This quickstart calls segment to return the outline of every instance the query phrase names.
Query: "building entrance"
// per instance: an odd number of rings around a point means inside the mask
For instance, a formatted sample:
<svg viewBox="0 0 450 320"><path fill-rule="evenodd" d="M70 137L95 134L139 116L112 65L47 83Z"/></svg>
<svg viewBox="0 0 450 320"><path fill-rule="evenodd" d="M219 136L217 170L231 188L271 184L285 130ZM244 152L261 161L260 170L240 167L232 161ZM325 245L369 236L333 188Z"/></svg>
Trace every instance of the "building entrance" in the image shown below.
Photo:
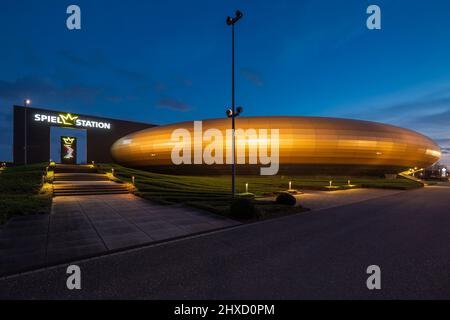
<svg viewBox="0 0 450 320"><path fill-rule="evenodd" d="M75 164L77 163L76 158L77 160L76 154L77 156L77 141L76 137L61 136L61 163L66 164Z"/></svg>
<svg viewBox="0 0 450 320"><path fill-rule="evenodd" d="M50 160L57 163L68 164L87 164L87 132L83 129L76 129L60 127L50 127Z"/></svg>

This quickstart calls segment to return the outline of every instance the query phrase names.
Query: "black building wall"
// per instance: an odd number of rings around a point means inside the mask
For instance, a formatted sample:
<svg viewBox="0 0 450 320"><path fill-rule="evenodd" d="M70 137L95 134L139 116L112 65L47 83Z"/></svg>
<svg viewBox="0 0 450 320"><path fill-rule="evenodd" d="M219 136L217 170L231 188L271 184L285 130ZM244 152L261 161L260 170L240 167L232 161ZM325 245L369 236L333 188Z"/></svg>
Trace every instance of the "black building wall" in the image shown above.
<svg viewBox="0 0 450 320"><path fill-rule="evenodd" d="M28 153L27 158L29 164L49 161L50 155L50 127L54 126L86 129L87 133L87 162L94 161L98 163L105 162L112 162L110 148L115 141L124 136L130 133L155 126L156 125L128 121L105 118L101 118L93 116L77 114L76 115L87 119L102 122L107 122L111 124L111 129L108 130L99 128L82 128L51 123L37 122L33 120L36 113L51 114L67 113L65 112L51 110L32 108L26 108L27 128L27 146ZM24 164L25 140L25 108L21 106L14 106L13 115L13 155L14 163L19 164Z"/></svg>

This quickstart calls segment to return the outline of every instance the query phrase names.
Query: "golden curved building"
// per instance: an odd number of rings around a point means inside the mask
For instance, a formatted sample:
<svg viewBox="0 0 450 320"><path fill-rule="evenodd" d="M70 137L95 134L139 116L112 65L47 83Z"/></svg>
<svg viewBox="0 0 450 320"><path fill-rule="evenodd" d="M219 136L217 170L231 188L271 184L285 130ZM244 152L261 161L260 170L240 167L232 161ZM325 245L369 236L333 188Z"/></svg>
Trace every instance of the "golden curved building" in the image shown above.
<svg viewBox="0 0 450 320"><path fill-rule="evenodd" d="M273 116L269 117L244 117L236 118L236 128L240 130L236 142L238 174L255 173L269 164L260 156L275 154L275 138L278 130L279 174L338 174L342 173L363 174L377 174L396 173L415 167L422 168L427 167L438 161L441 155L439 146L426 136L410 130L390 125L366 121L335 118ZM231 119L212 119L202 121L200 131L198 124L194 129L194 122L185 122L151 128L130 134L116 141L111 148L113 158L117 163L127 166L169 173L195 174L228 173L231 153L230 133ZM216 160L214 164L208 164L202 156L206 149ZM173 156L174 152L185 157L183 163L174 165ZM181 151L175 148L180 147L180 141L184 141L185 148ZM211 151L211 143L216 141L215 150ZM223 136L222 145L219 136ZM254 161L249 161L251 154ZM264 153L264 145L268 151ZM249 135L240 135L244 132ZM191 141L184 139L190 137Z"/></svg>

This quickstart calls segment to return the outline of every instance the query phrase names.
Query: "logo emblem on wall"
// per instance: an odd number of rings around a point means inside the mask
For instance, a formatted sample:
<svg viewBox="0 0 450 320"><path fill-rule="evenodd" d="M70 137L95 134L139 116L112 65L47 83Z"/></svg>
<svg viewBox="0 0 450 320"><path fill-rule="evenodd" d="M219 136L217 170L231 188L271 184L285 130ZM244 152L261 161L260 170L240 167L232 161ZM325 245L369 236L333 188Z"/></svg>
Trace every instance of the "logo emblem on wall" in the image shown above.
<svg viewBox="0 0 450 320"><path fill-rule="evenodd" d="M62 163L71 164L75 164L76 162L76 138L74 137L61 137L61 161Z"/></svg>
<svg viewBox="0 0 450 320"><path fill-rule="evenodd" d="M66 145L72 145L75 139L76 138L70 137L62 137L63 140Z"/></svg>
<svg viewBox="0 0 450 320"><path fill-rule="evenodd" d="M59 116L62 121L64 125L75 125L75 121L79 118L78 116L74 116L69 113L65 115L61 114L59 114Z"/></svg>

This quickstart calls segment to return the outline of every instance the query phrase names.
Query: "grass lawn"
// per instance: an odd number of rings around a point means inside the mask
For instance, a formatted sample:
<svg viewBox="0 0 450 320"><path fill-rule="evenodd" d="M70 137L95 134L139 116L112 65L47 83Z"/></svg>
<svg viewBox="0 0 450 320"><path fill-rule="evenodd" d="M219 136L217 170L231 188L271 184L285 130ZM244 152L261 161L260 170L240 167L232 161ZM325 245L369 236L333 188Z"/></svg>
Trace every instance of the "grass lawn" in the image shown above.
<svg viewBox="0 0 450 320"><path fill-rule="evenodd" d="M131 182L131 177L135 176L135 185L138 190L135 194L150 200L168 204L175 203L182 203L192 206L201 208L224 215L228 215L230 200L229 196L231 180L230 176L185 176L161 174L127 168L114 164L98 164L97 167L100 171L108 173L114 168L116 177L125 182ZM337 190L348 189L348 179L353 187L374 188L405 189L411 189L421 187L419 183L402 178L396 179L389 179L369 177L358 178L342 177L309 177L287 176L238 176L236 183L238 193L245 193L245 184L248 183L248 191L256 196L255 202L263 217L276 215L280 211L287 213L297 212L306 210L300 207L291 207L258 201L258 197L272 195L276 192L288 190L290 180L294 189ZM330 179L334 188L328 188Z"/></svg>
<svg viewBox="0 0 450 320"><path fill-rule="evenodd" d="M49 213L51 205L51 185L42 186L42 175L47 164L37 164L35 165L12 167L6 168L0 171L0 224L3 224L9 217L16 215L21 215L41 213Z"/></svg>

